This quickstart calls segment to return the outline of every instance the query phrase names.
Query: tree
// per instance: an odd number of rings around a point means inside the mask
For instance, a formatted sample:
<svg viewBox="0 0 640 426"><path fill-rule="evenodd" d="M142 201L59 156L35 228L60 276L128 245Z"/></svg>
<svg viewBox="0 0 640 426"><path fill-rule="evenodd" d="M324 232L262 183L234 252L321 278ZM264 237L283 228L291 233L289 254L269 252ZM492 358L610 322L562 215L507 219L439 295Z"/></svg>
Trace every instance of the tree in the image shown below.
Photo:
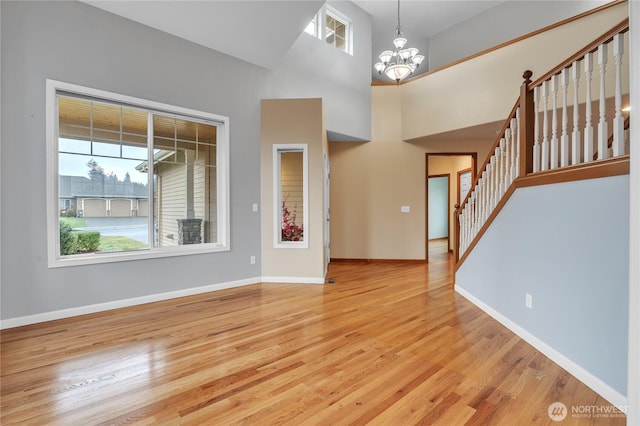
<svg viewBox="0 0 640 426"><path fill-rule="evenodd" d="M118 183L119 181L117 175L113 172L110 173L110 174L106 176L106 181L110 183Z"/></svg>
<svg viewBox="0 0 640 426"><path fill-rule="evenodd" d="M91 180L101 180L104 178L105 174L104 169L93 159L92 159L86 163L89 168L88 175L89 176Z"/></svg>
<svg viewBox="0 0 640 426"><path fill-rule="evenodd" d="M129 172L126 172L124 179L124 183L127 184L131 184L131 180Z"/></svg>

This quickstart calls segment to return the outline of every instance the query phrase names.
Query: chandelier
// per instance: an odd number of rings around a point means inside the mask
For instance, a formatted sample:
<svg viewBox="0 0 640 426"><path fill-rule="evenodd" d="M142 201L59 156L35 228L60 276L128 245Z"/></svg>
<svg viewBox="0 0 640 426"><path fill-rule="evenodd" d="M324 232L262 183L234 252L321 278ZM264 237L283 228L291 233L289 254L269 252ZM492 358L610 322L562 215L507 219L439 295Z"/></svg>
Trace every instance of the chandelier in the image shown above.
<svg viewBox="0 0 640 426"><path fill-rule="evenodd" d="M419 50L416 48L405 48L407 39L401 37L400 14L400 0L398 0L397 17L396 38L392 41L395 47L394 51L386 50L379 55L380 61L374 65L374 69L380 74L385 74L389 79L394 80L398 83L405 78L413 73L424 60L424 55L418 55Z"/></svg>

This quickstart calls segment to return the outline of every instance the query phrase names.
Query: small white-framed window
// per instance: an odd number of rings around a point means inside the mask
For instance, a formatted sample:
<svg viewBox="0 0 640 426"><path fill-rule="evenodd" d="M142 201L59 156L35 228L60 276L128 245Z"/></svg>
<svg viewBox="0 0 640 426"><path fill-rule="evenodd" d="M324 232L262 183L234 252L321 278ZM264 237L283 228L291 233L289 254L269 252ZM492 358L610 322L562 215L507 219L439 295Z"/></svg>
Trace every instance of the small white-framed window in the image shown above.
<svg viewBox="0 0 640 426"><path fill-rule="evenodd" d="M352 55L353 53L353 47L352 36L353 32L351 19L331 6L325 4L311 20L305 29L305 32L315 37L340 50Z"/></svg>
<svg viewBox="0 0 640 426"><path fill-rule="evenodd" d="M308 234L308 144L274 144L273 149L273 158L274 230L274 248L309 248Z"/></svg>
<svg viewBox="0 0 640 426"><path fill-rule="evenodd" d="M69 266L222 251L229 251L229 193L228 118L208 113L47 79L47 196L48 262L50 267Z"/></svg>

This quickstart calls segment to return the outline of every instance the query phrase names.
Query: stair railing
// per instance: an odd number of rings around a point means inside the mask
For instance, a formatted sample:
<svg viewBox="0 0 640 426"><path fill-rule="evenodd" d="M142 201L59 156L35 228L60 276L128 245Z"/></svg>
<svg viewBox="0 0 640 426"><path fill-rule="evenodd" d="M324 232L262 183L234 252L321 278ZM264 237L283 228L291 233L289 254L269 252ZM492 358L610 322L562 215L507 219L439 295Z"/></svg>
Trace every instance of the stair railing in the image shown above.
<svg viewBox="0 0 640 426"><path fill-rule="evenodd" d="M525 71L519 98L511 111L464 201L456 209L456 260L463 260L479 239L513 191L519 178L541 175L550 171L580 167L586 163L628 155L628 112L623 108L628 102L628 63L624 63L625 35L629 30L628 18L532 83L532 71ZM606 74L608 63L613 63L613 75ZM598 114L594 119L594 109ZM593 86L599 90L594 93Z"/></svg>

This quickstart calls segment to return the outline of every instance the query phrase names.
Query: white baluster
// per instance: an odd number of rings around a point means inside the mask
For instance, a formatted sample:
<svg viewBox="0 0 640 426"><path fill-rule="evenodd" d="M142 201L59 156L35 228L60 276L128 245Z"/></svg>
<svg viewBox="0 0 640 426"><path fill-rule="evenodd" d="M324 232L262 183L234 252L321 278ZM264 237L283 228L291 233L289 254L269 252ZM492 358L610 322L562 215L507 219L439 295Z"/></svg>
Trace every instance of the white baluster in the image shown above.
<svg viewBox="0 0 640 426"><path fill-rule="evenodd" d="M460 232L458 236L459 251L458 256L461 257L464 252L464 239L463 235L464 223L464 210L462 210L460 215L458 217L458 226L460 230Z"/></svg>
<svg viewBox="0 0 640 426"><path fill-rule="evenodd" d="M496 167L495 175L496 179L495 190L495 203L494 207L499 202L499 198L501 183L501 177L502 173L501 164L501 151L499 142L494 151L495 163L495 169Z"/></svg>
<svg viewBox="0 0 640 426"><path fill-rule="evenodd" d="M600 88L599 111L598 136L598 159L605 159L609 157L608 148L608 124L606 121L606 104L605 81L605 76L607 61L607 47L605 44L601 44L598 48L598 61L600 73Z"/></svg>
<svg viewBox="0 0 640 426"><path fill-rule="evenodd" d="M621 110L622 108L622 75L621 71L622 67L622 56L624 52L624 36L621 34L616 34L613 38L613 53L615 65L616 84L615 91L615 115L613 121L613 156L615 157L625 155L625 146L624 123Z"/></svg>
<svg viewBox="0 0 640 426"><path fill-rule="evenodd" d="M459 223L459 227L460 231L459 236L459 257L461 257L465 250L465 228L466 224L465 219L466 204L458 218Z"/></svg>
<svg viewBox="0 0 640 426"><path fill-rule="evenodd" d="M499 174L500 180L498 197L498 201L501 200L505 192L505 178L507 173L506 160L507 159L506 152L506 143L505 138L501 138L499 146L499 159L500 163Z"/></svg>
<svg viewBox="0 0 640 426"><path fill-rule="evenodd" d="M476 208L476 204L475 193L472 193L470 199L470 209L471 217L474 218L475 216ZM470 242L474 239L477 233L477 221L473 220L472 221L472 225L470 239L469 243Z"/></svg>
<svg viewBox="0 0 640 426"><path fill-rule="evenodd" d="M511 141L512 148L511 151L512 158L511 156L510 182L510 184L516 179L517 175L517 170L518 166L517 159L517 153L518 149L515 135L516 135L518 131L517 126L517 120L515 117L511 119L510 127Z"/></svg>
<svg viewBox="0 0 640 426"><path fill-rule="evenodd" d="M513 160L515 156L514 148L512 144L511 132L511 128L507 127L505 130L505 136L507 157L506 158L506 170L505 185L507 189L511 185L513 178L512 174L513 168Z"/></svg>
<svg viewBox="0 0 640 426"><path fill-rule="evenodd" d="M482 189L481 187L482 193L482 211L481 220L483 224L486 220L488 216L488 203L489 199L487 190L488 186L488 174L486 170L482 172Z"/></svg>
<svg viewBox="0 0 640 426"><path fill-rule="evenodd" d="M488 208L487 214L490 214L493 209L494 203L494 187L495 183L494 170L494 166L495 158L493 154L487 166L487 170L489 178L488 181L489 185L488 190L489 199Z"/></svg>
<svg viewBox="0 0 640 426"><path fill-rule="evenodd" d="M586 106L585 117L586 121L585 125L584 144L584 155L583 162L589 162L593 160L593 145L594 141L593 137L592 116L592 106L591 85L593 66L593 59L591 53L586 53L583 60L585 73L586 95L586 100L585 98Z"/></svg>
<svg viewBox="0 0 640 426"><path fill-rule="evenodd" d="M540 87L536 86L534 89L534 103L535 107L534 130L534 136L533 159L533 172L539 172L541 169L541 152L540 129Z"/></svg>
<svg viewBox="0 0 640 426"><path fill-rule="evenodd" d="M520 174L520 129L519 131L520 123L520 109L519 106L516 110L516 117L515 134L517 135L516 140L516 150L515 171L515 177L518 177Z"/></svg>
<svg viewBox="0 0 640 426"><path fill-rule="evenodd" d="M562 132L560 140L560 166L565 167L569 165L569 147L568 124L568 116L567 103L569 79L568 78L568 69L564 68L560 73L560 77L562 89Z"/></svg>
<svg viewBox="0 0 640 426"><path fill-rule="evenodd" d="M579 88L580 70L578 61L574 61L571 69L572 71L573 84L574 88L573 111L573 121L572 144L571 152L572 154L572 159L571 164L578 164L582 162L582 157L581 134L579 126Z"/></svg>
<svg viewBox="0 0 640 426"><path fill-rule="evenodd" d="M541 162L541 170L543 171L549 169L549 140L548 136L549 128L547 111L547 107L549 91L548 81L543 82L541 87L542 93L543 115L542 141Z"/></svg>
<svg viewBox="0 0 640 426"><path fill-rule="evenodd" d="M558 141L558 136L557 109L557 102L558 84L558 80L557 75L553 75L550 79L551 92L552 100L552 128L550 144L550 169L554 169L558 167L558 154L559 150Z"/></svg>

